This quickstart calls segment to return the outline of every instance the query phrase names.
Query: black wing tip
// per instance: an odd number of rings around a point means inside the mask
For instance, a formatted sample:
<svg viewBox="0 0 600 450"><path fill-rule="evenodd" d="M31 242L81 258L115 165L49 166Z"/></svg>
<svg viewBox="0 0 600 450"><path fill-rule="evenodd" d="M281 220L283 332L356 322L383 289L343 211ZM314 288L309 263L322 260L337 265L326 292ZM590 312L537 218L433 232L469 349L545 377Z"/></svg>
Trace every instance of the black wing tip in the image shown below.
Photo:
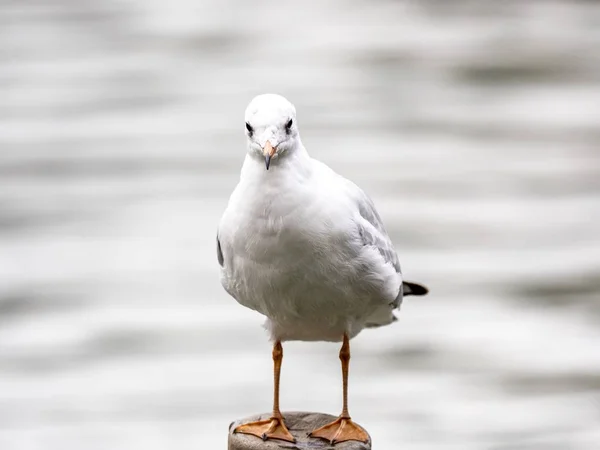
<svg viewBox="0 0 600 450"><path fill-rule="evenodd" d="M429 293L429 289L425 286L420 284L405 281L403 284L403 296L411 295L418 296L423 296Z"/></svg>

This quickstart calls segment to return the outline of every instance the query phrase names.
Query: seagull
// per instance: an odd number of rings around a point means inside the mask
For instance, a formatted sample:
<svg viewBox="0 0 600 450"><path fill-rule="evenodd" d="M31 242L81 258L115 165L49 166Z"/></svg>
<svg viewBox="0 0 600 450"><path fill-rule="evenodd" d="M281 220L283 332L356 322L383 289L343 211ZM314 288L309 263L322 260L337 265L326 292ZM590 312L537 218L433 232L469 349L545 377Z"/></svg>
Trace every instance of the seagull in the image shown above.
<svg viewBox="0 0 600 450"><path fill-rule="evenodd" d="M223 287L237 302L266 316L265 326L273 342L274 384L272 416L268 419L239 425L234 431L262 438L296 442L286 425L279 407L279 383L283 353L282 342L295 340L342 342L339 356L342 368L343 398L342 412L335 421L311 432L309 436L326 440L332 444L352 440L369 442L365 429L351 420L348 408L348 380L351 340L364 329L389 325L397 320L394 313L406 295L425 295L429 290L423 285L403 281L398 256L371 199L362 189L321 162L310 157L300 138L295 108L285 97L275 94L262 94L252 99L245 112L245 127L247 150L239 182L232 193L217 229L217 255Z"/></svg>

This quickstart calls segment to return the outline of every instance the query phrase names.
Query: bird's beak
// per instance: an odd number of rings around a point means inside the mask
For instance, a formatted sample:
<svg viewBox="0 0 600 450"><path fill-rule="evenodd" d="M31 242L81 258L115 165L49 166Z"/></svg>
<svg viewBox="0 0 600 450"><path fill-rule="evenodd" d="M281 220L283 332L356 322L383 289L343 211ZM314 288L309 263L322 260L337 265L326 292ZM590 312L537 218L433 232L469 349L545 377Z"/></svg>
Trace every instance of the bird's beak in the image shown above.
<svg viewBox="0 0 600 450"><path fill-rule="evenodd" d="M267 140L264 147L263 148L263 153L265 157L265 162L267 171L269 169L270 163L272 157L275 153L277 149L273 147L269 140Z"/></svg>

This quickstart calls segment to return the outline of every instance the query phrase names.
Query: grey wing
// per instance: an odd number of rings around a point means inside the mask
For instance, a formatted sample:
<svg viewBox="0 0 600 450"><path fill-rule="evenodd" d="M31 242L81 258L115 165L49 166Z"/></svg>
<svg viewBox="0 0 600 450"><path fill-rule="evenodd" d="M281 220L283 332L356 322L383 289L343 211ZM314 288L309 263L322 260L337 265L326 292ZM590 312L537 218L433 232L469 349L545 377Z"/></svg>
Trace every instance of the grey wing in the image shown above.
<svg viewBox="0 0 600 450"><path fill-rule="evenodd" d="M223 267L224 265L224 257L222 251L220 242L218 234L218 231L216 236L217 250L217 259L220 266Z"/></svg>
<svg viewBox="0 0 600 450"><path fill-rule="evenodd" d="M373 202L364 191L355 186L356 192L358 193L357 202L359 213L365 222L358 223L358 232L363 245L374 247L381 255L385 263L391 265L401 279L401 268L398 256L392 242L387 233ZM399 307L402 301L403 293L403 287L401 282L400 284L398 294L391 304L393 308Z"/></svg>
<svg viewBox="0 0 600 450"><path fill-rule="evenodd" d="M359 201L359 212L362 218L371 224L373 229L359 225L359 233L363 241L364 245L370 245L376 247L379 252L387 263L391 264L395 269L397 273L401 274L401 268L396 251L385 229L382 221L371 199L364 193L364 198Z"/></svg>
<svg viewBox="0 0 600 450"><path fill-rule="evenodd" d="M392 265L398 274L401 276L401 268L398 256L392 242L387 233L373 202L366 193L356 186L361 195L357 200L360 216L372 226L370 227L359 224L359 235L362 240L363 245L373 246L377 249L386 263ZM402 301L403 296L411 295L418 296L422 296L427 294L429 290L423 285L417 283L402 281L399 290L398 295L392 304L394 308L399 307Z"/></svg>

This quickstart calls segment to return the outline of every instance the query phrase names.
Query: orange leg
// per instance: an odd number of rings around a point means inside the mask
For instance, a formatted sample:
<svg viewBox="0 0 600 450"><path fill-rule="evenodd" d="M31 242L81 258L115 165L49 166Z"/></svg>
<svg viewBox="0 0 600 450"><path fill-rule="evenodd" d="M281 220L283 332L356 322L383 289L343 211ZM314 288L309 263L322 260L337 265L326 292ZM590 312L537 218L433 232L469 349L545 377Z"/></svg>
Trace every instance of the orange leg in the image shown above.
<svg viewBox="0 0 600 450"><path fill-rule="evenodd" d="M279 407L279 392L281 365L283 357L283 350L280 340L274 344L272 355L274 364L274 390L273 411L271 419L252 422L238 426L233 432L236 433L250 434L259 437L264 440L271 439L277 439L295 443L295 439L291 434L285 425L284 420Z"/></svg>
<svg viewBox="0 0 600 450"><path fill-rule="evenodd" d="M352 440L368 443L370 438L365 430L351 420L348 409L348 379L350 355L349 337L345 334L343 339L343 343L339 355L342 367L343 385L343 407L340 416L334 421L310 433L309 437L314 437L324 439L328 441L332 444Z"/></svg>

